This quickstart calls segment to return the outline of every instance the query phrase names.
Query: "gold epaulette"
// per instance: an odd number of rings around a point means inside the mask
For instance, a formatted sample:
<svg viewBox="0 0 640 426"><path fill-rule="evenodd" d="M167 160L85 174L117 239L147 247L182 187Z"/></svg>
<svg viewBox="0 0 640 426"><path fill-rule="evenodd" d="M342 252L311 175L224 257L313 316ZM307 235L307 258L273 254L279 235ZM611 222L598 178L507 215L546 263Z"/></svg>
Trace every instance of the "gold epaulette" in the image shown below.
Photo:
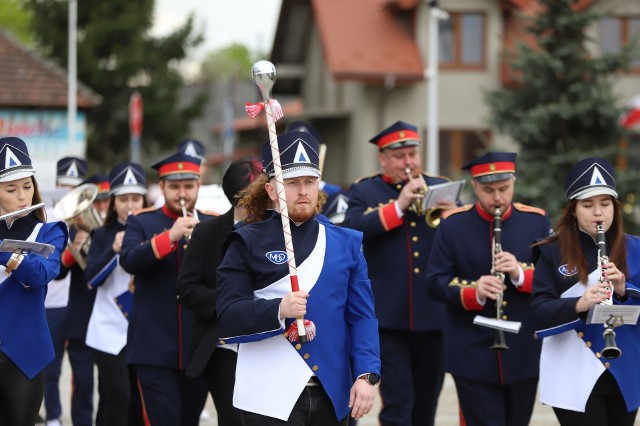
<svg viewBox="0 0 640 426"><path fill-rule="evenodd" d="M546 215L546 211L544 209L519 203L513 203L513 206L518 210L524 212L536 213L540 215L545 216Z"/></svg>
<svg viewBox="0 0 640 426"><path fill-rule="evenodd" d="M454 214L467 211L471 209L473 206L473 204L468 204L449 210L444 210L442 214L442 218L444 219Z"/></svg>
<svg viewBox="0 0 640 426"><path fill-rule="evenodd" d="M433 178L438 178L444 180L448 182L452 181L451 180L449 177L441 175L432 175L427 173L423 173L425 176Z"/></svg>
<svg viewBox="0 0 640 426"><path fill-rule="evenodd" d="M137 215L141 213L144 213L156 211L160 207L152 206L148 206L150 207L139 209L141 210L133 211L132 213L133 215Z"/></svg>
<svg viewBox="0 0 640 426"><path fill-rule="evenodd" d="M375 174L358 178L353 182L355 183L359 183L359 182L364 180L373 178L379 176L379 173L375 173Z"/></svg>

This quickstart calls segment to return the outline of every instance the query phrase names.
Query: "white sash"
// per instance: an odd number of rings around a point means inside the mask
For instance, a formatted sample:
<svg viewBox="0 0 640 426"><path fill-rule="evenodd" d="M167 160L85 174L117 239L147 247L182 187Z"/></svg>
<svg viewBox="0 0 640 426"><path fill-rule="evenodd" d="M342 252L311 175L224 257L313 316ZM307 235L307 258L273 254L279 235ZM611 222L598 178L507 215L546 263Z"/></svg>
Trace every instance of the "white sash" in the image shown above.
<svg viewBox="0 0 640 426"><path fill-rule="evenodd" d="M233 405L239 409L287 421L296 402L313 373L298 352L284 336L282 334L263 340L239 345ZM300 289L310 292L317 281L322 270L326 248L326 238L324 225L320 224L317 242L313 252L297 269ZM291 291L289 276L288 275L273 284L254 293L256 299L271 299L283 296Z"/></svg>
<svg viewBox="0 0 640 426"><path fill-rule="evenodd" d="M605 369L601 362L597 359L593 352L577 334L575 330L570 330L563 333L543 338L540 365L540 371L539 388L540 402L551 406L584 413L587 401L596 382ZM580 297L588 287L596 284L599 275L597 270L589 274L587 287L582 283L577 283L562 294L560 298Z"/></svg>
<svg viewBox="0 0 640 426"><path fill-rule="evenodd" d="M101 351L115 355L118 355L127 343L127 335L128 321L118 306L115 298L124 292L127 291L131 277L120 265L118 259L117 265L105 280L104 283L97 288L97 292L87 331L86 342L88 346Z"/></svg>

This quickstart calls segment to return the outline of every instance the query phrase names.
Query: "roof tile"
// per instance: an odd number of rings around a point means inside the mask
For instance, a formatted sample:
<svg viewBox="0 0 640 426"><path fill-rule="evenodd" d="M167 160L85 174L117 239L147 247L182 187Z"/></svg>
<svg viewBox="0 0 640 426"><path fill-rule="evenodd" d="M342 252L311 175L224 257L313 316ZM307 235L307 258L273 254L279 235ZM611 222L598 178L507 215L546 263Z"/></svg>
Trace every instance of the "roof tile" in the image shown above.
<svg viewBox="0 0 640 426"><path fill-rule="evenodd" d="M336 79L368 79L381 81L388 75L392 75L398 80L416 81L423 78L424 67L420 52L414 38L412 26L415 18L413 9L408 12L410 25L403 25L402 20L392 9L406 9L411 5L411 1L367 0L311 0L324 49L325 57L329 67Z"/></svg>
<svg viewBox="0 0 640 426"><path fill-rule="evenodd" d="M0 28L0 106L8 107L62 108L67 106L67 74L53 63L44 60L30 51L7 33ZM79 83L78 90L77 104L79 108L92 108L101 102L101 97Z"/></svg>

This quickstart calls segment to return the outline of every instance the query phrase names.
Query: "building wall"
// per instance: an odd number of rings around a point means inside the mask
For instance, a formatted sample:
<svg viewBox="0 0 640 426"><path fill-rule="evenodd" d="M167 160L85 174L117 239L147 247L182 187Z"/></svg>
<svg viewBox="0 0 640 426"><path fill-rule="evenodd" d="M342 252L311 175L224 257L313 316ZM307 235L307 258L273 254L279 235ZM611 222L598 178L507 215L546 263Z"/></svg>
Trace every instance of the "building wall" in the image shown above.
<svg viewBox="0 0 640 426"><path fill-rule="evenodd" d="M408 86L373 86L355 82L336 81L328 71L317 29L314 25L308 46L302 94L305 105L305 119L311 120L321 133L328 149L324 167L324 177L328 181L346 186L355 179L376 173L379 169L377 148L367 141L384 128L398 120L402 120L416 125L424 138L422 159L425 167L427 111L427 80ZM443 69L439 71L438 123L441 132L467 132L478 136L484 146L502 150L518 150L518 146L509 136L496 133L489 127L488 120L490 111L485 101L485 93L500 88L500 72L504 24L499 0L448 0L440 4L451 12L483 12L486 16L486 63L484 69L470 70ZM426 64L428 56L429 7L421 2L416 17L416 31L418 44ZM640 76L636 74L621 75L615 82L616 91L624 101L640 93ZM629 2L625 0L609 0L598 5L626 15L632 14L640 15L640 2ZM462 150L467 142L463 141Z"/></svg>

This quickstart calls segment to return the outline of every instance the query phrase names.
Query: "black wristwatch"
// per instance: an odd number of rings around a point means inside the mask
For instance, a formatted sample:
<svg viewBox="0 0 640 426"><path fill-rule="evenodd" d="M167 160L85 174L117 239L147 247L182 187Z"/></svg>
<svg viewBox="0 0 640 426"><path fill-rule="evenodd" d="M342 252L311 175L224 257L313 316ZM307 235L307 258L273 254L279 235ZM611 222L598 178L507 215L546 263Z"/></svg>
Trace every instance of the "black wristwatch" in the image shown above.
<svg viewBox="0 0 640 426"><path fill-rule="evenodd" d="M379 383L380 379L379 375L375 373L366 373L359 377L359 378L364 380L368 383L373 386L375 386Z"/></svg>

